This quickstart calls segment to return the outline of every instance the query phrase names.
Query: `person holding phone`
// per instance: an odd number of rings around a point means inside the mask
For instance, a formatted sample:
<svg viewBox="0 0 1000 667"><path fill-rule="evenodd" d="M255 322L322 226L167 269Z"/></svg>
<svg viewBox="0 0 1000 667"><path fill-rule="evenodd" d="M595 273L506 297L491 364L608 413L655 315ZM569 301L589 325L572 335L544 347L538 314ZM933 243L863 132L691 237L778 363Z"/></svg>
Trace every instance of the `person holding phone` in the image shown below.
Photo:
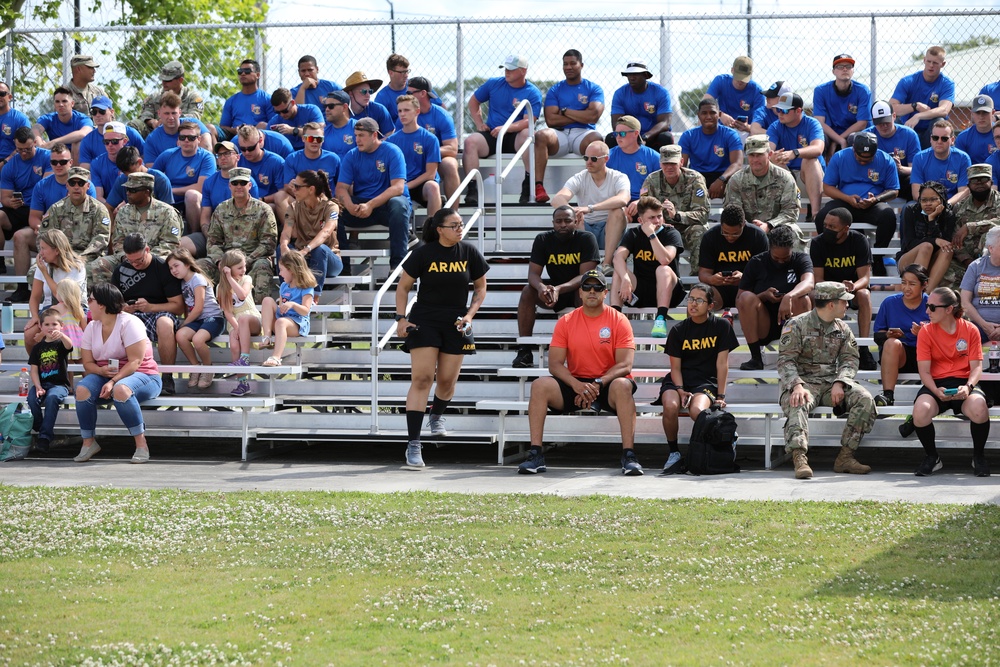
<svg viewBox="0 0 1000 667"><path fill-rule="evenodd" d="M900 280L902 292L894 294L885 299L880 306L874 324L874 338L880 352L882 392L874 398L876 406L894 406L894 388L900 373L917 373L917 334L926 319L927 295L924 290L928 280L926 268L918 264L911 264L902 269Z"/></svg>
<svg viewBox="0 0 1000 667"><path fill-rule="evenodd" d="M917 435L925 451L925 459L915 471L915 476L928 476L942 469L943 465L936 448L933 417L950 408L956 416L963 415L969 419L973 451L972 467L977 478L990 476L990 468L985 456L985 447L990 431L989 409L983 392L977 385L982 375L983 354L979 331L974 324L962 318L963 312L958 296L952 289L943 287L932 290L927 300L927 315L930 322L922 327L917 336L917 364L922 384L913 406L913 424Z"/></svg>
<svg viewBox="0 0 1000 667"><path fill-rule="evenodd" d="M956 220L952 207L948 202L945 187L933 180L920 184L917 200L905 206L901 214L900 235L901 248L896 256L899 267L916 263L929 269L926 291L930 292L938 286L949 266L954 252L953 240L956 229Z"/></svg>

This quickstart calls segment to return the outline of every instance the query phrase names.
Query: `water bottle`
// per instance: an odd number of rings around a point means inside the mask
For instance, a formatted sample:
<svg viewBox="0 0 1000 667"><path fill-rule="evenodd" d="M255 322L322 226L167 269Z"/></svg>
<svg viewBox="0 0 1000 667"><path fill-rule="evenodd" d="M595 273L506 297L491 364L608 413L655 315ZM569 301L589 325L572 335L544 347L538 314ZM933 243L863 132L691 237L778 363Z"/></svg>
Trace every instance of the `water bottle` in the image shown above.
<svg viewBox="0 0 1000 667"><path fill-rule="evenodd" d="M995 341L991 343L991 348L989 352L989 373L996 373L1000 372L1000 343Z"/></svg>
<svg viewBox="0 0 1000 667"><path fill-rule="evenodd" d="M727 308L722 311L722 318L729 322L732 327L734 324L734 317L730 309Z"/></svg>
<svg viewBox="0 0 1000 667"><path fill-rule="evenodd" d="M27 368L22 368L20 372L18 394L21 397L27 397L30 384L30 376Z"/></svg>
<svg viewBox="0 0 1000 667"><path fill-rule="evenodd" d="M2 315L0 315L0 332L7 334L13 333L14 323L14 318L13 307L7 303L2 306Z"/></svg>

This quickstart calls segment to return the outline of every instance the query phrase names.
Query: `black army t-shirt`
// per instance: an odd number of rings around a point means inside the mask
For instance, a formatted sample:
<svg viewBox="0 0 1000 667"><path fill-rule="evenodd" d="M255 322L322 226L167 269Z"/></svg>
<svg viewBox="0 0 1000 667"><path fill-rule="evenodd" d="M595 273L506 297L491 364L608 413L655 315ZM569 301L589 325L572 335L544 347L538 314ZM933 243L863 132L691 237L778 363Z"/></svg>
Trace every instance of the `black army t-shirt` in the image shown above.
<svg viewBox="0 0 1000 667"><path fill-rule="evenodd" d="M635 226L625 232L618 247L626 247L633 259L633 272L637 280L650 280L655 281L655 273L660 264L652 250L651 241L642 230L640 226ZM678 273L678 258L684 249L682 237L676 229L670 226L662 226L655 235L664 247L674 246L677 250L675 257L669 265L674 272Z"/></svg>
<svg viewBox="0 0 1000 667"><path fill-rule="evenodd" d="M413 314L450 318L463 315L467 310L470 283L485 275L489 268L485 258L473 244L462 242L447 248L435 241L424 245L413 251L403 264L404 271L412 277L420 280L417 301L413 309Z"/></svg>
<svg viewBox="0 0 1000 667"><path fill-rule="evenodd" d="M600 256L596 238L592 233L576 229L566 240L562 239L554 229L535 236L529 261L545 268L550 284L559 285L566 283L580 275L579 266L585 262L600 262Z"/></svg>
<svg viewBox="0 0 1000 667"><path fill-rule="evenodd" d="M799 252L792 252L788 262L784 264L779 264L773 261L768 250L752 257L745 268L738 288L758 294L772 287L776 288L779 293L786 294L799 282L804 274L812 272L813 266L807 254Z"/></svg>
<svg viewBox="0 0 1000 667"><path fill-rule="evenodd" d="M703 237L699 257L699 266L710 270L714 273L724 271L743 271L747 263L753 256L768 250L769 246L766 234L754 225L747 223L738 239L732 243L723 238L721 231L721 225L716 226L706 232Z"/></svg>
<svg viewBox="0 0 1000 667"><path fill-rule="evenodd" d="M872 262L870 246L866 237L858 231L850 230L844 242L839 244L827 242L822 235L815 237L811 240L809 255L814 267L822 268L824 272L824 280L840 282L847 280L853 281L858 279L857 269L864 266L870 266Z"/></svg>
<svg viewBox="0 0 1000 667"><path fill-rule="evenodd" d="M150 303L166 303L170 297L181 295L182 291L182 283L170 273L167 263L158 257L153 255L150 265L142 270L137 270L125 260L116 268L112 276L111 283L118 287L126 301L144 299Z"/></svg>
<svg viewBox="0 0 1000 667"><path fill-rule="evenodd" d="M739 344L731 324L726 320L709 313L707 321L699 324L689 318L670 329L667 340L666 353L681 360L681 371L684 385L690 387L706 384L717 384L717 357L723 351L731 351L737 348Z"/></svg>

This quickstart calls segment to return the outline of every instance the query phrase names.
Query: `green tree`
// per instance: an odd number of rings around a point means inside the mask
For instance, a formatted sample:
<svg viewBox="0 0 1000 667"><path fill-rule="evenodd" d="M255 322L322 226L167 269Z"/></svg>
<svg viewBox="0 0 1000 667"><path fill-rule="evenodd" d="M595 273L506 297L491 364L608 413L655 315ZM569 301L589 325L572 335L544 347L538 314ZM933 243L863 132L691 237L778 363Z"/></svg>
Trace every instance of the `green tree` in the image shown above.
<svg viewBox="0 0 1000 667"><path fill-rule="evenodd" d="M679 96L679 105L683 113L689 118L693 118L697 117L698 107L699 103L703 98L709 86L708 82L697 88L681 92Z"/></svg>

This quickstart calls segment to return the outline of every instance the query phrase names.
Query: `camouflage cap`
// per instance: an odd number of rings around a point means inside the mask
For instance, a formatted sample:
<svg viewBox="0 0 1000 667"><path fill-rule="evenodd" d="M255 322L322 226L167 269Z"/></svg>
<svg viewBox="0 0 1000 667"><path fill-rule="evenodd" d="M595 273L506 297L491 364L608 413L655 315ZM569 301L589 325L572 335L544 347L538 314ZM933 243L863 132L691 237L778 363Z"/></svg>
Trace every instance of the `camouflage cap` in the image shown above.
<svg viewBox="0 0 1000 667"><path fill-rule="evenodd" d="M639 131L641 127L640 121L634 117L630 115L622 115L619 119L614 125L624 125L635 131Z"/></svg>
<svg viewBox="0 0 1000 667"><path fill-rule="evenodd" d="M252 182L251 169L240 167L236 167L229 170L229 183L240 182Z"/></svg>
<svg viewBox="0 0 1000 667"><path fill-rule="evenodd" d="M78 166L74 166L69 169L68 174L68 179L81 179L90 182L90 173L89 169L82 167Z"/></svg>
<svg viewBox="0 0 1000 667"><path fill-rule="evenodd" d="M74 67L82 65L95 68L100 67L90 55L81 54L72 56L70 63L71 67Z"/></svg>
<svg viewBox="0 0 1000 667"><path fill-rule="evenodd" d="M154 189L155 183L155 179L153 175L145 172L136 172L128 175L127 179L125 183L125 188L132 189L147 189L151 191Z"/></svg>
<svg viewBox="0 0 1000 667"><path fill-rule="evenodd" d="M967 175L968 179L979 178L988 178L992 179L992 166L987 163L981 163L977 164L974 164L967 168Z"/></svg>
<svg viewBox="0 0 1000 667"><path fill-rule="evenodd" d="M745 153L748 155L766 153L770 151L770 143L768 135L763 134L749 136L745 145Z"/></svg>
<svg viewBox="0 0 1000 667"><path fill-rule="evenodd" d="M591 281L599 282L603 287L607 287L607 280L603 273L600 270L594 269L583 274L581 281L581 286Z"/></svg>
<svg viewBox="0 0 1000 667"><path fill-rule="evenodd" d="M816 284L811 296L813 299L828 300L852 300L855 296L847 291L846 287L840 282L828 281L824 281Z"/></svg>
<svg viewBox="0 0 1000 667"><path fill-rule="evenodd" d="M660 157L660 163L679 164L682 158L682 148L676 144L672 144L670 145L664 146L659 149Z"/></svg>
<svg viewBox="0 0 1000 667"><path fill-rule="evenodd" d="M171 81L180 77L183 77L185 73L183 64L178 61L170 61L162 66L159 77L161 81Z"/></svg>

